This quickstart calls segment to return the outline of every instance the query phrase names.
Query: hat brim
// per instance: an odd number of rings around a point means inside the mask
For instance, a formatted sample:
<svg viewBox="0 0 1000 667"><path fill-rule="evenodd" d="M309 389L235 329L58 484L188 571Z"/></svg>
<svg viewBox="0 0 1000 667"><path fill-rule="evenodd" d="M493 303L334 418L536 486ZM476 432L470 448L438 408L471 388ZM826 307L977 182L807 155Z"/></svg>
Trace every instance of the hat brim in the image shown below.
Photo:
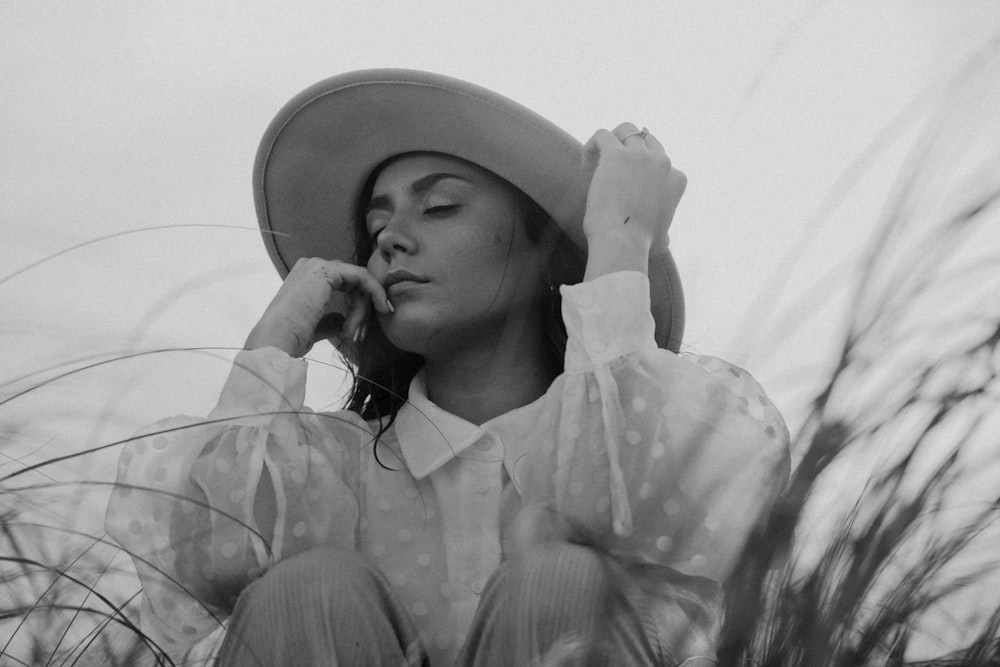
<svg viewBox="0 0 1000 667"><path fill-rule="evenodd" d="M351 72L328 78L302 91L281 109L266 131L257 152L253 178L256 212L268 253L283 278L299 258L312 256L351 262L354 254L354 218L357 200L374 169L392 157L409 152L434 152L454 155L492 171L530 196L579 247L587 248L582 226L590 174L581 169L582 144L552 123L514 101L471 83L431 73L399 69L377 69ZM683 296L677 266L668 250L650 260L651 308L656 324L657 345L677 352L681 342L684 320Z"/></svg>

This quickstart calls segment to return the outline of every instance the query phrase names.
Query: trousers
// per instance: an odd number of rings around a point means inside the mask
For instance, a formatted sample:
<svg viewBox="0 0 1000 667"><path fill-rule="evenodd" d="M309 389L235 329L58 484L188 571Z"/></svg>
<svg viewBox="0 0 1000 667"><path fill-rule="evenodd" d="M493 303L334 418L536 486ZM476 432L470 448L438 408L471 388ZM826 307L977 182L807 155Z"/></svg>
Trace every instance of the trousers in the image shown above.
<svg viewBox="0 0 1000 667"><path fill-rule="evenodd" d="M639 666L676 665L668 648L660 645L657 631L622 595L612 561L585 547L567 543L553 543L502 563L487 583L464 645L455 664L460 667ZM323 547L284 560L240 594L218 659L221 666L354 665L429 667L430 662L414 622L392 592L389 582L374 564L355 552Z"/></svg>

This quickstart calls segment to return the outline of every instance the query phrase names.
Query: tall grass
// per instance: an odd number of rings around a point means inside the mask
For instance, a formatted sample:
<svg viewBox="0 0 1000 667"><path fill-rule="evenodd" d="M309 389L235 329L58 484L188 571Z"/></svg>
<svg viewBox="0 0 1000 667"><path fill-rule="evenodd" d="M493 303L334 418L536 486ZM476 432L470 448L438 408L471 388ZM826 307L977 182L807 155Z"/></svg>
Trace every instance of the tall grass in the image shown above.
<svg viewBox="0 0 1000 667"><path fill-rule="evenodd" d="M900 181L856 274L842 344L792 446L799 460L787 493L757 528L732 579L720 658L724 665L999 665L1000 661L1000 283L1000 122L991 111L1000 99L1000 51L997 40L931 124Z"/></svg>
<svg viewBox="0 0 1000 667"><path fill-rule="evenodd" d="M1000 325L1000 134L994 114L1000 99L1000 51L995 44L990 55L953 94L952 103L930 123L853 277L854 293L841 325L845 332L821 388L808 402L808 416L793 442L796 465L789 489L756 529L728 586L728 611L719 652L720 664L737 666L1000 665ZM189 355L195 350L137 350L81 359L0 384L0 665L170 664L137 628L136 582L123 555L104 535L100 516L122 440L81 441L55 455L22 404L34 392L61 384L106 381L97 371L125 367L138 356Z"/></svg>

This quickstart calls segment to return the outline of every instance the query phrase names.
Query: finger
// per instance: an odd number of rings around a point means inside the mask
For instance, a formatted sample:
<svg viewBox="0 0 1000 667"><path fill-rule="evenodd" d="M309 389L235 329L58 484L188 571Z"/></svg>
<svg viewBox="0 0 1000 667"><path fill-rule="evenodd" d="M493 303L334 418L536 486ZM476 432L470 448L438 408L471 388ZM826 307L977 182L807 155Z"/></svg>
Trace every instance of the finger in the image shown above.
<svg viewBox="0 0 1000 667"><path fill-rule="evenodd" d="M584 146L582 169L593 171L599 163L601 153L606 150L613 149L621 146L621 141L615 134L605 129L599 129L592 136Z"/></svg>
<svg viewBox="0 0 1000 667"><path fill-rule="evenodd" d="M368 318L372 304L368 294L357 290L350 298L348 312L344 320L343 335L351 338L354 342L358 342L364 338L364 326Z"/></svg>
<svg viewBox="0 0 1000 667"><path fill-rule="evenodd" d="M616 127L612 132L620 142L624 142L624 141L628 135L634 134L639 132L639 128L634 124L630 122L623 122Z"/></svg>
<svg viewBox="0 0 1000 667"><path fill-rule="evenodd" d="M632 123L626 122L618 126L614 132L615 136L619 138L622 144L627 147L636 148L644 148L648 147L644 139L648 136L648 130L644 127L640 130Z"/></svg>
<svg viewBox="0 0 1000 667"><path fill-rule="evenodd" d="M665 153L665 149L661 142L652 134L647 134L644 140L647 147L651 149L656 151Z"/></svg>
<svg viewBox="0 0 1000 667"><path fill-rule="evenodd" d="M394 308L382 283L370 273L366 267L358 267L361 270L359 287L367 293L369 298L376 309L384 314L388 314L394 312Z"/></svg>
<svg viewBox="0 0 1000 667"><path fill-rule="evenodd" d="M685 173L673 167L671 171L670 179L673 190L677 195L678 200L682 196L686 189L688 181L687 177Z"/></svg>
<svg viewBox="0 0 1000 667"><path fill-rule="evenodd" d="M393 313L393 307L381 283L364 267L332 260L324 268L324 274L332 289L352 294L357 291L363 292L372 302L377 310L384 313Z"/></svg>

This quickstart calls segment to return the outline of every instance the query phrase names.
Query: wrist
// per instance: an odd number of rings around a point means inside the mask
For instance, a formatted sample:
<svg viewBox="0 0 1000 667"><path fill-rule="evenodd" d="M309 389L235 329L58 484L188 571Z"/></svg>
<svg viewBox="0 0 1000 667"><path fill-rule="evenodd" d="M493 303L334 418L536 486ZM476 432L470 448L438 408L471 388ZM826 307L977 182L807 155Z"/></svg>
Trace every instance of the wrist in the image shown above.
<svg viewBox="0 0 1000 667"><path fill-rule="evenodd" d="M624 230L605 230L587 234L588 250L586 270L584 279L589 280L618 271L637 271L647 275L652 239L643 234Z"/></svg>
<svg viewBox="0 0 1000 667"><path fill-rule="evenodd" d="M257 325L249 334L244 345L244 350L252 350L264 347L274 347L293 357L302 356L301 343L295 335L285 330L278 331Z"/></svg>

